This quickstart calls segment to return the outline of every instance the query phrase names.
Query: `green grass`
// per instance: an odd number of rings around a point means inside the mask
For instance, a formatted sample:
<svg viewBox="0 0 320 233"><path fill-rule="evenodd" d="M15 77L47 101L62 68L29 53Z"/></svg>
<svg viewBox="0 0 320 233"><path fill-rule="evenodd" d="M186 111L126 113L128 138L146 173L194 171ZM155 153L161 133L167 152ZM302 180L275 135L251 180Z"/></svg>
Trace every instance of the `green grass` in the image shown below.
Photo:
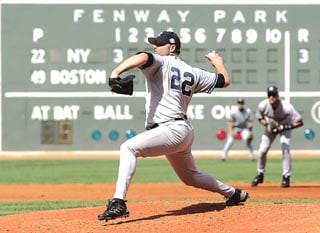
<svg viewBox="0 0 320 233"><path fill-rule="evenodd" d="M118 165L118 160L107 159L103 160L4 160L0 161L0 184L41 184L82 183L114 183L117 177ZM222 162L216 158L197 158L196 163L199 170L214 176L222 181L229 182L250 182L252 178L256 175L256 162L251 162L246 159L235 159L231 158L226 162ZM154 183L166 182L171 183L175 183L180 182L173 170L166 159L144 159L140 158L138 161L134 182L145 183L145 182ZM293 170L292 181L297 182L320 182L320 159L314 158L302 159L304 158L297 158L293 160ZM282 160L273 158L267 160L266 182L278 182L281 176L282 166Z"/></svg>
<svg viewBox="0 0 320 233"><path fill-rule="evenodd" d="M55 210L59 209L80 208L89 207L102 206L106 204L102 202L92 202L94 201L89 202L69 201L42 201L32 202L24 201L21 201L17 202L0 202L0 216L16 214L22 213L26 213L38 211Z"/></svg>
<svg viewBox="0 0 320 233"><path fill-rule="evenodd" d="M101 159L99 160L0 160L0 184L52 184L75 183L113 183L116 181L118 169L118 159ZM217 158L196 158L196 163L199 170L209 174L226 183L234 183L243 182L250 183L252 179L256 174L256 162L252 162L246 159L239 159L231 158L226 162L222 162ZM139 158L136 173L132 182L139 183L181 183L166 159L145 159ZM4 215L44 210L85 207L100 206L106 203L95 202L63 201L59 202L55 201L17 202L10 202L2 201L0 204L0 216ZM320 159L314 158L293 158L293 173L291 181L295 183L303 182L320 183ZM280 182L281 178L282 164L282 160L278 158L272 158L267 160L267 169L265 177L265 183L269 183Z"/></svg>

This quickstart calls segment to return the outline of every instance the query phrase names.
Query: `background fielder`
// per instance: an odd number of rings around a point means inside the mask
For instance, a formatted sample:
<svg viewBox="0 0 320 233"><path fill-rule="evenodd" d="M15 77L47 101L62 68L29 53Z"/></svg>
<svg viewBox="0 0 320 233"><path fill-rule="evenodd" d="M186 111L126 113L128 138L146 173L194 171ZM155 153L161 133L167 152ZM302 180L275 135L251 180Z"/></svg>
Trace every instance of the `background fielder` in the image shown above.
<svg viewBox="0 0 320 233"><path fill-rule="evenodd" d="M282 180L281 187L290 187L291 165L291 160L290 145L292 133L292 129L303 126L303 122L302 117L290 103L279 99L278 87L272 85L268 87L267 92L268 98L260 102L256 111L256 116L261 124L266 128L261 138L261 142L259 148L259 157L257 167L258 174L252 182L252 186L256 186L260 183L263 183L267 158L267 154L275 138L279 135L281 146L283 159L282 168Z"/></svg>
<svg viewBox="0 0 320 233"><path fill-rule="evenodd" d="M236 137L240 133L242 141L245 141L249 152L249 159L253 161L254 159L254 151L252 145L253 135L252 131L253 125L253 117L252 112L250 108L245 106L245 102L244 98L237 98L237 106L232 106L230 113L226 116L227 120L228 137L225 145L223 151L222 158L222 162L227 160L228 153L232 146Z"/></svg>

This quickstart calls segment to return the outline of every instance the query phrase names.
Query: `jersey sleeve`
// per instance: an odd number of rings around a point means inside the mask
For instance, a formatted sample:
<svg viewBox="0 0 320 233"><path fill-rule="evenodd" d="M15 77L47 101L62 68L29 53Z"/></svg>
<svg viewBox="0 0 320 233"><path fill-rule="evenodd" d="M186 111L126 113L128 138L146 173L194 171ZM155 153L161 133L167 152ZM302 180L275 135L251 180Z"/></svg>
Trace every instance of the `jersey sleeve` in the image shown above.
<svg viewBox="0 0 320 233"><path fill-rule="evenodd" d="M262 119L264 118L263 110L265 106L265 101L263 101L259 103L257 107L255 115L257 117L255 118Z"/></svg>
<svg viewBox="0 0 320 233"><path fill-rule="evenodd" d="M194 93L199 93L201 92L210 94L211 93L212 93L216 85L218 79L216 73L212 73L198 68L193 68L194 75L195 73L196 75L196 80L195 84Z"/></svg>
<svg viewBox="0 0 320 233"><path fill-rule="evenodd" d="M289 104L288 103L288 107L290 111L291 119L292 122L296 122L302 120L302 115L295 109L293 105Z"/></svg>
<svg viewBox="0 0 320 233"><path fill-rule="evenodd" d="M250 108L246 108L246 110L248 114L248 121L253 121L254 119L253 118L253 114Z"/></svg>
<svg viewBox="0 0 320 233"><path fill-rule="evenodd" d="M144 53L148 54L148 60L146 64L142 67L140 67L141 71L144 73L147 78L151 76L151 74L153 74L162 66L164 62L163 58L159 55L158 55L154 53L146 52Z"/></svg>

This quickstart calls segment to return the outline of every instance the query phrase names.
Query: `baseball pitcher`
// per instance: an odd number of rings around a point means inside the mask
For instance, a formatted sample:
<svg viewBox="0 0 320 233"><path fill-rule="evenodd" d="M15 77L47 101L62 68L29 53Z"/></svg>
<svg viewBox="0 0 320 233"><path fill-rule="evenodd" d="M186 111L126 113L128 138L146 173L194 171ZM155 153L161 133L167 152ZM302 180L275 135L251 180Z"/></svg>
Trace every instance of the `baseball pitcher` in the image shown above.
<svg viewBox="0 0 320 233"><path fill-rule="evenodd" d="M197 170L191 151L194 135L192 126L186 116L188 106L193 95L201 92L210 94L216 88L224 88L229 86L230 79L223 63L223 59L214 51L204 55L215 69L217 73L213 73L197 68L191 67L179 58L181 45L180 40L176 33L169 31L165 31L156 37L149 37L148 41L153 45L154 52L141 52L128 58L112 71L110 77L110 83L111 90L117 93L131 95L132 78L128 78L123 83L120 75L124 72L134 68L139 68L145 77L146 81L146 114L145 131L126 141L120 146L120 157L118 175L114 195L107 205L107 209L102 213L98 215L98 219L107 221L116 218L129 216L129 212L126 205L126 197L128 189L135 172L137 157L151 157L165 155L179 178L187 185L217 193L227 198L226 205L230 206L245 202L250 195L245 191L225 184L211 176ZM125 87L129 82L130 88Z"/></svg>

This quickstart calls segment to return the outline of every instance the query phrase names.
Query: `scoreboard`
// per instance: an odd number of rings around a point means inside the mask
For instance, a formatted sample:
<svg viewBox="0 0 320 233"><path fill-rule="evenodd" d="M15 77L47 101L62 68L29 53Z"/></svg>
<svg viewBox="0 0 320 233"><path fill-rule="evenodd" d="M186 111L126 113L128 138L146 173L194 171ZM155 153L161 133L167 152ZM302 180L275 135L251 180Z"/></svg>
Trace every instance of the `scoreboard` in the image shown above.
<svg viewBox="0 0 320 233"><path fill-rule="evenodd" d="M216 138L216 132L222 129L226 131L226 115L239 96L244 97L247 105L254 112L259 102L266 97L266 87L273 84L279 87L281 97L294 105L304 118L305 127L294 130L292 149L319 150L319 145L320 117L320 29L318 21L320 5L286 4L281 5L225 4L124 4L48 4L1 4L1 151L19 151L118 150L120 145L124 140L144 131L145 109L145 85L143 75L137 70L129 71L137 76L134 85L134 95L129 97L111 93L108 87L108 78L111 70L129 56L141 51L152 51L152 46L147 43L147 38L158 34L164 30L173 30L180 36L182 44L181 58L191 65L210 71L214 71L203 55L214 49L223 57L231 78L231 85L226 89L217 89L210 95L195 95L188 110L188 116L195 129L194 150L221 150L225 142ZM263 129L255 119L254 133L255 137L254 146L258 146ZM311 139L304 134L306 129L315 133L315 137ZM246 149L244 143L236 143L233 149ZM274 148L280 148L275 142Z"/></svg>

